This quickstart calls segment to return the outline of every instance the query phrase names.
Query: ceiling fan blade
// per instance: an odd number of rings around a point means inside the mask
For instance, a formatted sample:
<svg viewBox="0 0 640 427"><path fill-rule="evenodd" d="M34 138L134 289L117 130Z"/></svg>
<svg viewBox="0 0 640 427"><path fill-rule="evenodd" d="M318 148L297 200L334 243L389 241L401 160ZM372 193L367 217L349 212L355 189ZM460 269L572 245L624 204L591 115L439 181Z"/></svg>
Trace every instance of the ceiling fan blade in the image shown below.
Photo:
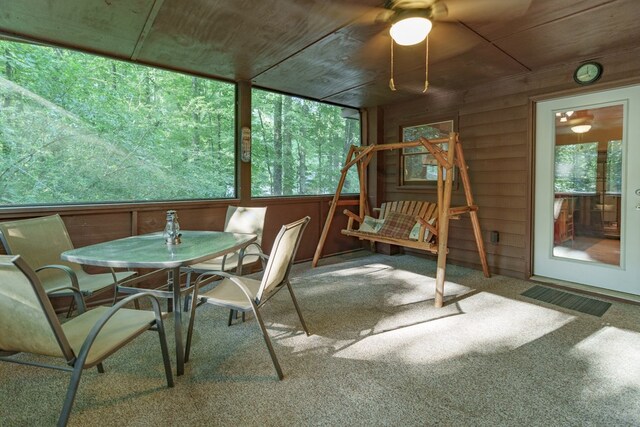
<svg viewBox="0 0 640 427"><path fill-rule="evenodd" d="M454 57L472 49L485 41L477 34L466 27L458 23L448 22L437 22L434 26L429 36L429 62L434 63Z"/></svg>
<svg viewBox="0 0 640 427"><path fill-rule="evenodd" d="M434 5L434 20L441 21L487 22L513 19L526 13L532 1L533 0L441 0ZM445 8L441 8L444 4Z"/></svg>
<svg viewBox="0 0 640 427"><path fill-rule="evenodd" d="M332 21L339 25L344 25L352 23L361 24L371 24L375 22L377 16L391 11L380 6L380 0L317 0L313 1L287 0L268 0L274 3L275 7L283 9L283 13L287 13L291 15L309 15Z"/></svg>
<svg viewBox="0 0 640 427"><path fill-rule="evenodd" d="M359 65L364 66L367 64L378 64L381 62L389 63L390 53L390 37L388 31L388 29L383 27L382 29L377 29L376 33L372 33L366 37L362 37L361 40L365 40L355 59Z"/></svg>

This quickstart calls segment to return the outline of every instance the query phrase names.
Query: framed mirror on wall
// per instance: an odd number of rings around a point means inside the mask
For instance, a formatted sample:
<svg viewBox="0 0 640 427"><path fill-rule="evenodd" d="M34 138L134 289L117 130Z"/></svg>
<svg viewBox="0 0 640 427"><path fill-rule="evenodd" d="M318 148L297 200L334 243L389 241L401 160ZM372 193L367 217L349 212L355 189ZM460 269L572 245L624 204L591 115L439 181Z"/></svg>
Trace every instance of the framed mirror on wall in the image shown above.
<svg viewBox="0 0 640 427"><path fill-rule="evenodd" d="M435 158L422 146L404 148L399 151L399 180L400 186L435 186L437 182L438 167ZM432 123L401 127L401 140L404 142L415 141L422 137L429 139L433 139L448 138L450 133L454 131L454 120L445 120ZM444 143L441 147L446 150L448 144ZM454 171L454 182L457 174ZM443 170L444 175L446 178L446 171Z"/></svg>

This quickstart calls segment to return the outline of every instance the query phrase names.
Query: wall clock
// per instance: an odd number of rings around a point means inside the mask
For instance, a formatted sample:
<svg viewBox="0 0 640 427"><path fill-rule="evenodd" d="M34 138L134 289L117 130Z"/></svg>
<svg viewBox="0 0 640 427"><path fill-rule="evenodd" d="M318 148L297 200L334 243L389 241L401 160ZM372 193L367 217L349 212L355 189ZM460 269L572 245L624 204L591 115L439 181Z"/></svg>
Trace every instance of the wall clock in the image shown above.
<svg viewBox="0 0 640 427"><path fill-rule="evenodd" d="M598 80L602 76L603 68L601 64L596 62L585 62L587 63L580 64L575 71L573 77L578 84L585 85L591 84Z"/></svg>

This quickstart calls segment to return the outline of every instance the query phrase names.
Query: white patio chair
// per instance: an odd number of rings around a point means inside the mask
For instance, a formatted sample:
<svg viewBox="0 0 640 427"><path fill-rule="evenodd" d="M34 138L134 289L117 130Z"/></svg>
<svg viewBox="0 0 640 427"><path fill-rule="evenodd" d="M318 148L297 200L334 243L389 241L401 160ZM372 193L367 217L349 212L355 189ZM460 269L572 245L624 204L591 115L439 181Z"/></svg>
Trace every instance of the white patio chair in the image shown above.
<svg viewBox="0 0 640 427"><path fill-rule="evenodd" d="M305 333L309 334L289 280L289 274L305 228L310 220L308 216L300 220L283 226L275 239L270 257L261 256L268 259L261 281L242 276L233 275L223 272L208 272L199 276L195 284L195 293L198 297L193 298L185 354L185 362L189 357L190 349L196 311L196 307L202 303L215 305L241 312L252 311L261 330L279 379L284 378L259 310L273 295L283 287L287 287L291 296L293 303ZM212 275L222 276L223 280L212 289L202 293L198 290L203 280Z"/></svg>
<svg viewBox="0 0 640 427"><path fill-rule="evenodd" d="M158 332L168 388L173 386L173 379L161 312L157 299L146 292L130 296L111 307L101 306L86 312L82 294L77 288L69 286L63 290L74 295L79 315L61 324L38 277L21 256L1 255L0 260L0 361L18 363L72 372L66 396L57 426L65 426L69 418L83 369L97 366L99 372L103 374L102 361L146 330L154 330ZM66 365L52 365L15 358L16 354L22 352L65 359ZM150 300L153 311L122 308L126 304L144 297Z"/></svg>

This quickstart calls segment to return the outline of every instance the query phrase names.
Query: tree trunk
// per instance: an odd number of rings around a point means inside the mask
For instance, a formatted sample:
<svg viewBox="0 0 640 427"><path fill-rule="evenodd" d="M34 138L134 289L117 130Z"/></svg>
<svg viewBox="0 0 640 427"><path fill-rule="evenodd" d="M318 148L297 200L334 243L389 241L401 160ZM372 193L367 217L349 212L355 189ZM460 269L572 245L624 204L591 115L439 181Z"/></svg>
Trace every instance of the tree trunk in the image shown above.
<svg viewBox="0 0 640 427"><path fill-rule="evenodd" d="M261 130L263 137L265 152L265 163L268 175L269 175L269 182L272 195L274 191L274 180L270 165L271 165L268 147L267 133L265 129L264 123L261 110L259 108L257 111L259 117Z"/></svg>
<svg viewBox="0 0 640 427"><path fill-rule="evenodd" d="M282 138L283 118L283 95L279 95L275 97L274 110L274 159L273 166L274 190L272 195L281 197L283 188L282 184L283 172L283 142Z"/></svg>
<svg viewBox="0 0 640 427"><path fill-rule="evenodd" d="M296 178L295 174L292 150L292 140L290 120L293 120L292 115L292 98L288 96L284 98L283 113L283 144L282 148L283 186L283 195L294 195L295 178Z"/></svg>
<svg viewBox="0 0 640 427"><path fill-rule="evenodd" d="M12 62L12 56L9 49L5 48L4 54L5 58L5 76L9 81L13 81L14 75L14 68ZM3 105L5 108L10 106L12 101L12 97L9 91L4 98Z"/></svg>

